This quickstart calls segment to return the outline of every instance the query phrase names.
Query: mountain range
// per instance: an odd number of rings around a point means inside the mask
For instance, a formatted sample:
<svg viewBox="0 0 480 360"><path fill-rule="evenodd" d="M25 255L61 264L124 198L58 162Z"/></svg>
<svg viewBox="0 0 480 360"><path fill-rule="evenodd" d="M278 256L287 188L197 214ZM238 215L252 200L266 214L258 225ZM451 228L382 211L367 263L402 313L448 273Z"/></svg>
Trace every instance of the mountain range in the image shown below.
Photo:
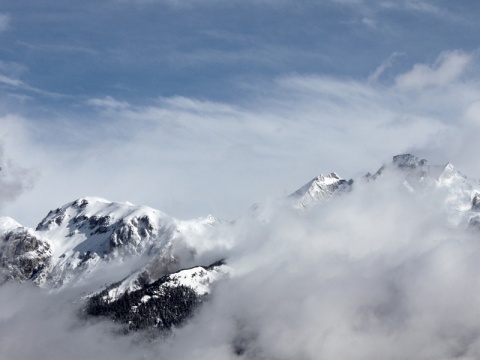
<svg viewBox="0 0 480 360"><path fill-rule="evenodd" d="M239 219L230 221L218 220L212 216L186 221L175 219L157 210L144 206L136 206L130 203L118 203L95 197L83 197L50 211L35 229L24 227L11 218L0 217L0 283L12 282L31 283L47 291L61 292L82 288L84 306L83 315L87 317L103 316L123 325L126 332L147 328L164 332L189 320L201 304L215 296L215 287L235 275L236 269L229 266L229 250L235 242L233 228ZM462 227L475 231L480 230L480 184L460 173L452 164L432 165L428 161L409 154L395 155L391 161L372 174L368 173L355 179L344 179L334 172L317 176L289 196L274 203L274 207L305 214L339 198L347 198L357 191L368 192L371 187L381 186L385 181L391 185L385 189L385 197L392 185L408 196L412 194L433 194L445 207L450 227ZM255 204L243 217L259 225L270 220L271 213L265 204Z"/></svg>

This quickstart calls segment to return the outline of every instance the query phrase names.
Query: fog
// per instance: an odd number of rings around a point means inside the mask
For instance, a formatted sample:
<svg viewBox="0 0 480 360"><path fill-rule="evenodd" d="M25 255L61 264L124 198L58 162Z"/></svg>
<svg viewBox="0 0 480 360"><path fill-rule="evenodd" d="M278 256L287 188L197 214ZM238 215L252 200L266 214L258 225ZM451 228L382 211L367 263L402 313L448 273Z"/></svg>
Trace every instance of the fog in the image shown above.
<svg viewBox="0 0 480 360"><path fill-rule="evenodd" d="M454 224L443 193L419 188L414 191L404 186L402 176L395 172L388 172L375 182L357 181L352 191L318 205L307 213L294 210L286 204L277 204L269 212L269 221L264 222L247 215L232 223L229 236L235 241L223 252L232 271L229 278L218 283L210 300L202 305L195 316L184 326L174 329L171 336L149 340L148 334L118 335L112 322L82 318L79 314L82 305L80 289L50 293L25 285L10 285L2 287L0 294L0 357L7 359L85 359L150 359L375 359L477 359L480 355L480 325L477 320L480 310L480 245L478 233L468 230L465 223Z"/></svg>
<svg viewBox="0 0 480 360"><path fill-rule="evenodd" d="M242 238L239 253L230 264L239 274L220 286L214 300L204 306L200 315L179 334L172 346L185 359L196 350L194 358L235 358L226 344L237 344L246 359L361 359L384 358L402 359L479 358L478 337L480 328L475 319L478 311L479 275L478 257L479 253L478 235L448 227L447 217L434 194L418 196L402 189L400 182L391 181L374 187L368 185L318 208L306 216L286 211L280 213L260 230L253 227ZM203 336L205 327L210 327L213 333ZM169 352L168 356L177 356L177 352Z"/></svg>
<svg viewBox="0 0 480 360"><path fill-rule="evenodd" d="M35 170L25 168L19 165L13 160L5 156L2 144L0 142L0 211L6 203L12 202L25 192L32 188L37 177L37 174Z"/></svg>

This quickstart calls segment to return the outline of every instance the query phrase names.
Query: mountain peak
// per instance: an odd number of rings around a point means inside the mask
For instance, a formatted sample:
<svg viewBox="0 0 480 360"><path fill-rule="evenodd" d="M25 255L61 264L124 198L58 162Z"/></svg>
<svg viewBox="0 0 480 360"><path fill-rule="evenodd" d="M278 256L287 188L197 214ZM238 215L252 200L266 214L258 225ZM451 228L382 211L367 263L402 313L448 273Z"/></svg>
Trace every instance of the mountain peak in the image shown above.
<svg viewBox="0 0 480 360"><path fill-rule="evenodd" d="M294 199L294 207L305 210L309 208L319 201L323 200L325 201L329 199L332 195L338 191L348 191L353 183L353 180L348 180L342 179L336 172L332 172L328 175L321 174L316 177L296 191L289 196L289 197Z"/></svg>
<svg viewBox="0 0 480 360"><path fill-rule="evenodd" d="M425 167L428 165L428 161L425 159L421 159L416 156L409 154L402 154L394 156L393 157L393 164L400 168L411 168L411 169L419 167Z"/></svg>
<svg viewBox="0 0 480 360"><path fill-rule="evenodd" d="M9 217L0 217L0 236L4 234L21 226L18 222L13 219Z"/></svg>

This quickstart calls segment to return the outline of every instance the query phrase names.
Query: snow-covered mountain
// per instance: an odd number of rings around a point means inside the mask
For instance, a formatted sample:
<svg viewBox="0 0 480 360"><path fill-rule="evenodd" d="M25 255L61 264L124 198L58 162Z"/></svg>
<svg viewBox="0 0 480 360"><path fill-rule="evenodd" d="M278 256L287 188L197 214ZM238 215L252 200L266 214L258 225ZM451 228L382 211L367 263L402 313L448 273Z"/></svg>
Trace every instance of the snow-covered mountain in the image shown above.
<svg viewBox="0 0 480 360"><path fill-rule="evenodd" d="M315 205L316 203L329 200L334 194L337 195L350 190L353 184L353 179L347 180L341 178L334 172L330 173L332 174L326 175L321 174L316 177L289 196L293 201L295 207L303 210L307 210Z"/></svg>
<svg viewBox="0 0 480 360"><path fill-rule="evenodd" d="M443 204L449 220L452 226L456 226L464 224L472 224L478 217L478 201L480 194L480 184L477 180L469 179L456 169L453 164L449 163L442 165L432 165L428 161L409 154L393 156L392 163L384 165L373 175L366 174L367 180L371 180L382 181L382 176L388 175L389 180L394 176L401 181L402 186L409 192L418 194L419 197L426 193L435 196L439 202Z"/></svg>
<svg viewBox="0 0 480 360"><path fill-rule="evenodd" d="M86 197L67 204L50 212L38 225L35 230L24 228L11 219L3 218L0 223L3 245L1 255L3 267L10 277L23 281L30 280L43 287L54 288L85 282L99 269L108 264L136 260L137 267L154 279L179 269L192 259L197 250L192 245L196 240L201 241L202 236L218 222L211 216L205 218L188 221L182 221L172 218L161 212L145 206L137 206L127 203L115 203L100 198Z"/></svg>
<svg viewBox="0 0 480 360"><path fill-rule="evenodd" d="M107 316L113 320L127 325L127 330L134 330L151 327L161 330L169 330L171 326L180 324L191 316L198 305L202 303L211 294L214 283L228 277L229 269L222 260L208 266L198 266L166 275L153 282L136 281L133 287L131 281L122 281L113 284L98 293L89 296L87 306L85 310L87 314L95 316Z"/></svg>
<svg viewBox="0 0 480 360"><path fill-rule="evenodd" d="M218 281L226 279L232 271L228 266L228 248L225 244L225 235L234 223L220 222L211 216L183 222L152 208L124 203L117 203L94 197L84 197L49 212L34 230L22 226L10 218L0 218L0 281L32 282L43 288L64 291L72 287L83 287L91 295L86 296L86 314L102 315L126 324L131 330L146 327L166 329L187 319L198 305L209 297ZM397 185L405 194L432 195L444 206L451 226L462 226L480 230L480 184L462 175L452 164L432 165L426 160L407 154L396 156L377 171L354 180L346 180L333 172L328 175L319 175L291 194L285 201L279 202L277 206L288 206L294 211L304 214L316 207L334 201L339 195L344 196L389 182ZM259 204L250 209L257 219L268 221L269 213ZM205 258L216 246L225 250ZM222 226L226 231L217 231Z"/></svg>

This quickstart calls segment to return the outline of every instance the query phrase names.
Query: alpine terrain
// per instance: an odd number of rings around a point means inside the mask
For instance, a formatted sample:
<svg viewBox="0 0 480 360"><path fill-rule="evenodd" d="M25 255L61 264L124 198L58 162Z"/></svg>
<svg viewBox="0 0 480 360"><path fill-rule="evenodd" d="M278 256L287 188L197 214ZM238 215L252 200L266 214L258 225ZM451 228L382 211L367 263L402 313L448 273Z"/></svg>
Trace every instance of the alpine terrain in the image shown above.
<svg viewBox="0 0 480 360"><path fill-rule="evenodd" d="M242 244L257 236L261 239L269 224L278 221L278 214L293 214L292 229L311 213L318 213L327 225L319 234L329 234L329 219L342 218L346 225L361 216L361 211L351 216L345 211L356 196L364 196L372 201L382 197L385 204L398 199L434 199L445 215L445 229L461 229L473 234L480 230L480 183L461 174L452 164L435 165L410 154L396 155L378 170L355 179L343 179L335 173L317 176L286 198L269 205L257 204L242 217L233 221L221 221L212 216L186 221L178 220L152 208L125 203L118 203L95 197L84 197L49 211L35 229L24 227L11 218L0 218L0 282L4 285L10 283L32 284L47 293L82 292L77 301L83 305L80 316L86 319L99 318L121 324L125 334L142 329L158 330L158 334L165 334L192 321L204 305L215 301L217 293L228 283L239 281L238 290L243 286L239 279L253 267L261 268L281 254L282 244L270 250L269 261L255 259L263 254L261 240L255 240L255 252L250 254ZM244 321L239 319L236 323L239 332L231 340L231 353L248 358L261 358L257 344L262 337ZM295 262L295 268L280 267L274 271L262 271L255 289L267 288L273 283L286 281L302 267L302 262ZM359 319L369 315L368 321L358 320L359 332L365 325L389 320L390 310L388 303L369 310L366 299ZM327 259L329 266L324 268L319 257L318 274L332 280L344 271L337 267L344 259L339 255L338 260ZM367 237L386 224L379 221L363 233L352 233L352 245L357 237ZM395 323L386 326L385 331L393 334L403 315L399 312ZM406 226L399 220L393 224L400 230ZM254 302L255 294L253 290L248 301ZM246 224L248 231L237 231ZM268 307L263 310L267 315L270 311ZM398 295L395 301L403 301ZM394 191L402 196L393 196Z"/></svg>

